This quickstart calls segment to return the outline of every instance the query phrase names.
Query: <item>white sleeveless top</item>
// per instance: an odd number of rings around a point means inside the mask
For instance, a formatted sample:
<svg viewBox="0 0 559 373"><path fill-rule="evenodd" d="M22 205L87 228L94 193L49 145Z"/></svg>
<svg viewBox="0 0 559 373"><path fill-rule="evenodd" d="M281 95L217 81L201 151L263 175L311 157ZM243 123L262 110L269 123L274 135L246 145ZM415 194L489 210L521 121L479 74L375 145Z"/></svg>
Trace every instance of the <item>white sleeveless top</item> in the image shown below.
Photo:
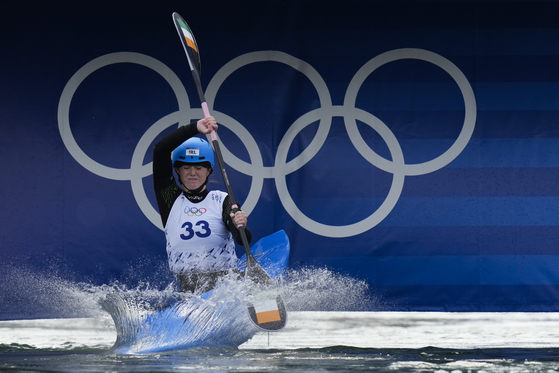
<svg viewBox="0 0 559 373"><path fill-rule="evenodd" d="M210 191L204 200L198 203L192 203L182 194L177 198L172 207L165 229L167 244L168 263L171 271L177 274L182 273L191 273L214 272L237 268L237 259L234 240L231 234L225 226L222 219L223 201L228 194L220 191Z"/></svg>

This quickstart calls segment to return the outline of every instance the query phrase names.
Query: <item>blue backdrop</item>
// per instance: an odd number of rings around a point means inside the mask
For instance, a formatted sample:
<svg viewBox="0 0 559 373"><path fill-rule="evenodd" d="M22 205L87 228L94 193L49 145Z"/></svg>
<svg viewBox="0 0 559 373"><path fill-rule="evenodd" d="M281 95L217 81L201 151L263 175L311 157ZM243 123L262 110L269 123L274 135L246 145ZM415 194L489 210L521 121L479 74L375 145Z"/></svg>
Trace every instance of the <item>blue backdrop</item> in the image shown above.
<svg viewBox="0 0 559 373"><path fill-rule="evenodd" d="M0 16L1 231L0 252L4 270L16 267L31 268L33 273L61 271L77 280L103 284L120 277L132 261L142 257L165 263L164 239L152 193L151 148L156 141L172 129L202 115L182 47L171 19L172 12L179 12L192 27L200 48L203 84L211 111L220 123L219 133L237 197L248 213L255 240L284 228L292 243L290 266L323 266L368 282L373 293L382 297L391 310L474 311L559 311L559 186L559 83L559 4L555 2L451 1L176 1L156 2L120 1L5 1ZM7 276L2 276L0 318L15 318L19 301ZM224 189L218 173L211 188ZM34 311L21 311L24 317L34 317Z"/></svg>

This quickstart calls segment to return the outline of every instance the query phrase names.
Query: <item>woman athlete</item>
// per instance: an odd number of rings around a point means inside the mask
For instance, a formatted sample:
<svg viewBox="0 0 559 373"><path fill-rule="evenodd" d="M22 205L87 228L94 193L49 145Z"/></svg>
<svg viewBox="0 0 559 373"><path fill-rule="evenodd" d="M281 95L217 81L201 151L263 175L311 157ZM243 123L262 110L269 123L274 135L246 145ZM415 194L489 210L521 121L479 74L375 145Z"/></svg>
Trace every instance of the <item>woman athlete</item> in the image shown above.
<svg viewBox="0 0 559 373"><path fill-rule="evenodd" d="M153 155L153 168L154 188L167 242L166 248L170 270L179 277L181 292L202 293L212 289L220 278L233 270L237 270L237 258L235 248L235 242L242 244L237 226L247 225L247 214L242 211L234 212L228 194L221 191L209 191L207 187L208 179L214 168L214 154L211 146L206 140L195 136L200 133L207 134L219 127L214 117L208 117L179 128L168 134L155 145ZM250 243L252 235L249 229L244 228ZM178 176L178 185L173 173L173 169Z"/></svg>

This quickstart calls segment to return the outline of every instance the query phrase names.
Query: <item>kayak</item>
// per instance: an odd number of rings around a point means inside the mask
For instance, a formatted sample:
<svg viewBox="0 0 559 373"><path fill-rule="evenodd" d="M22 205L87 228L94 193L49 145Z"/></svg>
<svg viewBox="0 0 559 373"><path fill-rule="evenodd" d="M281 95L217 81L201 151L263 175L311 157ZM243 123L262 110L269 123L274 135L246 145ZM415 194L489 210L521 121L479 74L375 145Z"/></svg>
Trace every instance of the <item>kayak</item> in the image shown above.
<svg viewBox="0 0 559 373"><path fill-rule="evenodd" d="M218 282L214 289L197 296L190 296L172 291L155 292L119 292L107 294L101 303L103 307L113 319L117 333L117 339L111 351L121 354L155 353L201 347L238 346L250 339L261 330L251 321L247 307L247 291L244 280L235 273ZM265 271L276 281L287 271L290 249L289 239L284 231L282 230L261 239L251 247L252 254ZM238 269L243 272L246 268L246 254L238 259ZM154 303L153 298L159 299Z"/></svg>

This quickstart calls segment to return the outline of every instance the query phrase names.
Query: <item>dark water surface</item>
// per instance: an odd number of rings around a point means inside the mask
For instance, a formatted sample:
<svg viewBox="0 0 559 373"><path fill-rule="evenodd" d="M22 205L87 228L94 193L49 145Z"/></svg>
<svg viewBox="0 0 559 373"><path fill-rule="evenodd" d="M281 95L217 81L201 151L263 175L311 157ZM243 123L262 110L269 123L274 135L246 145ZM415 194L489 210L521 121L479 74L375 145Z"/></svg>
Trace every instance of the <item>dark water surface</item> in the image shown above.
<svg viewBox="0 0 559 373"><path fill-rule="evenodd" d="M170 353L153 355L122 355L108 354L102 350L90 349L77 349L66 351L31 348L17 345L1 345L0 370L16 372L167 372L209 370L219 372L239 371L250 372L284 371L291 372L357 371L394 372L550 372L559 371L559 348L498 348L476 349L447 349L431 347L415 349L395 349L361 348L345 346L338 346L322 348L245 350L234 348L198 348Z"/></svg>
<svg viewBox="0 0 559 373"><path fill-rule="evenodd" d="M535 314L519 313L501 314L479 313L410 313L372 312L294 312L289 326L283 331L271 334L260 333L239 347L200 347L154 354L118 354L110 351L115 339L115 330L106 319L21 320L0 322L0 371L23 372L173 372L179 371L254 372L282 371L291 372L347 372L360 371L383 372L559 372L559 344L556 331L559 327L559 316L555 314Z"/></svg>

